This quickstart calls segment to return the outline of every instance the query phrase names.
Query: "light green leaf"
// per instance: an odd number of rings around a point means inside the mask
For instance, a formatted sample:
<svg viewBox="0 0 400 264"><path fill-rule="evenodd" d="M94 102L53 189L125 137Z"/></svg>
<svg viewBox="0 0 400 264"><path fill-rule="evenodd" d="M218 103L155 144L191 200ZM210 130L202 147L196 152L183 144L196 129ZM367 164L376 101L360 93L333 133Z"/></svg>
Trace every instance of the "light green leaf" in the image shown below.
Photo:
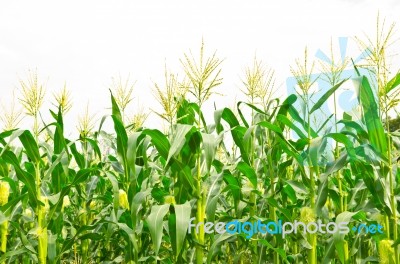
<svg viewBox="0 0 400 264"><path fill-rule="evenodd" d="M177 124L175 130L174 134L172 137L172 142L171 147L168 154L167 163L169 162L170 158L179 152L182 148L186 141L186 136L189 131L194 127L190 125L181 124Z"/></svg>
<svg viewBox="0 0 400 264"><path fill-rule="evenodd" d="M174 230L173 234L169 234L171 235L171 242L173 241L176 243L172 243L176 256L178 256L179 255L182 248L185 237L187 233L189 224L191 211L191 207L189 202L188 200L185 204L181 204L181 205L176 204L174 205L175 213L173 217L175 218L175 228L170 229L170 233L173 229Z"/></svg>
<svg viewBox="0 0 400 264"><path fill-rule="evenodd" d="M344 82L348 80L349 79L345 79L343 80L331 88L323 95L321 97L315 104L310 111L310 114L319 109L327 100Z"/></svg>
<svg viewBox="0 0 400 264"><path fill-rule="evenodd" d="M146 221L148 225L152 239L155 255L158 255L158 253L161 243L163 232L163 219L164 217L168 212L170 206L169 204L165 204L163 205L156 205L152 207L151 212Z"/></svg>

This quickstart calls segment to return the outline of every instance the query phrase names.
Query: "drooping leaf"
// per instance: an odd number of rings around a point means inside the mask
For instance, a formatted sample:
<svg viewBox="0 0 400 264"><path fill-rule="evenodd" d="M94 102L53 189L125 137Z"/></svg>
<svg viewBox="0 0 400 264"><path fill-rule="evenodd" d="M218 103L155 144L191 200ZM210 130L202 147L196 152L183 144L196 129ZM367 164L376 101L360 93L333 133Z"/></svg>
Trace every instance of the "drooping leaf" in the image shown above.
<svg viewBox="0 0 400 264"><path fill-rule="evenodd" d="M161 244L163 232L163 219L164 217L168 212L170 204L165 204L163 205L154 205L151 210L151 212L148 217L147 216L146 222L149 228L153 244L155 255L157 255Z"/></svg>
<svg viewBox="0 0 400 264"><path fill-rule="evenodd" d="M246 163L244 162L239 162L236 167L245 177L249 179L249 180L252 184L255 189L257 185L257 176L253 168Z"/></svg>
<svg viewBox="0 0 400 264"><path fill-rule="evenodd" d="M348 80L349 79L345 79L335 85L331 88L323 95L320 98L314 105L311 109L310 111L310 115L311 114L315 111L321 108L321 107L328 99L342 84Z"/></svg>
<svg viewBox="0 0 400 264"><path fill-rule="evenodd" d="M353 80L358 92L358 97L361 105L363 109L363 118L368 131L369 139L372 145L385 155L387 151L387 140L382 123L380 119L379 108L375 98L376 98L367 78L363 76Z"/></svg>
<svg viewBox="0 0 400 264"><path fill-rule="evenodd" d="M177 123L172 140L171 147L170 147L168 155L167 162L168 163L171 157L180 151L186 141L186 136L191 129L194 127L190 125L178 124Z"/></svg>
<svg viewBox="0 0 400 264"><path fill-rule="evenodd" d="M174 213L169 215L169 230L171 238L172 246L176 256L178 256L183 246L183 243L187 234L189 225L191 211L191 207L189 201L184 204L174 204Z"/></svg>
<svg viewBox="0 0 400 264"><path fill-rule="evenodd" d="M35 140L30 131L26 130L19 136L19 137L22 144L23 145L28 157L35 163L39 163L41 160L41 159L38 146Z"/></svg>

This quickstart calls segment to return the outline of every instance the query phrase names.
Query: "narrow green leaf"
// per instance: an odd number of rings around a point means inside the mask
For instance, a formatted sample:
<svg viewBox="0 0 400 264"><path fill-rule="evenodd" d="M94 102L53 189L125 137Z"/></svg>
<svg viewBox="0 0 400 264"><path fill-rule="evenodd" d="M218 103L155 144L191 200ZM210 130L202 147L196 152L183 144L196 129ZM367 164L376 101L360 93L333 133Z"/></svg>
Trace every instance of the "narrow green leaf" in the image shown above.
<svg viewBox="0 0 400 264"><path fill-rule="evenodd" d="M170 147L170 144L166 136L158 130L154 129L145 129L147 130L143 130L142 134L143 133L151 137L151 140L157 150L164 159L167 160Z"/></svg>
<svg viewBox="0 0 400 264"><path fill-rule="evenodd" d="M349 79L345 79L343 80L331 88L323 95L321 97L314 105L311 109L310 112L310 114L317 110L321 108L321 107L328 99L342 84L348 80Z"/></svg>
<svg viewBox="0 0 400 264"><path fill-rule="evenodd" d="M385 95L387 95L389 93L398 86L400 85L400 73L398 73L386 84L385 89Z"/></svg>
<svg viewBox="0 0 400 264"><path fill-rule="evenodd" d="M205 159L206 160L207 170L210 171L211 166L214 159L215 159L216 149L220 142L222 138L221 136L217 138L213 135L211 134L201 133L204 151Z"/></svg>
<svg viewBox="0 0 400 264"><path fill-rule="evenodd" d="M41 158L39 153L39 149L37 144L35 140L30 131L26 130L19 136L21 142L23 145L28 157L35 163L37 163L41 161Z"/></svg>
<svg viewBox="0 0 400 264"><path fill-rule="evenodd" d="M285 116L279 114L277 117L277 120L294 131L295 131L297 135L301 138L307 138L307 136L302 132L300 128L299 128L291 121Z"/></svg>
<svg viewBox="0 0 400 264"><path fill-rule="evenodd" d="M221 119L225 120L229 125L231 129L235 127L240 125L234 113L228 108L223 108L225 109L218 110L214 112L214 117L215 123L217 130L218 133L222 132L223 129L221 125Z"/></svg>
<svg viewBox="0 0 400 264"><path fill-rule="evenodd" d="M170 204L165 204L163 205L155 205L152 207L150 215L147 217L146 222L148 225L152 239L155 255L158 255L158 253L161 243L163 232L163 219L164 217L168 212Z"/></svg>
<svg viewBox="0 0 400 264"><path fill-rule="evenodd" d="M56 129L54 135L54 154L59 154L66 146L65 137L64 139L63 122L63 118L61 110L61 107L59 107L59 109L58 113L56 117L56 121L58 121L54 124L56 127Z"/></svg>
<svg viewBox="0 0 400 264"><path fill-rule="evenodd" d="M189 201L184 204L178 205L179 204L174 204L175 214L175 231L174 238L170 240L175 241L175 242L173 246L176 256L178 256L183 246L183 243L187 233L189 225L191 211L191 207Z"/></svg>
<svg viewBox="0 0 400 264"><path fill-rule="evenodd" d="M354 80L354 82L359 91L358 96L360 102L364 112L363 115L366 124L370 142L376 148L383 154L386 155L387 149L387 141L383 126L379 116L379 110L378 105L375 99L374 93L366 77L364 76Z"/></svg>
<svg viewBox="0 0 400 264"><path fill-rule="evenodd" d="M117 135L117 149L118 153L122 159L122 161L125 165L126 163L127 142L128 140L127 133L121 120L116 117L117 116L112 115L112 117L114 124L114 128Z"/></svg>
<svg viewBox="0 0 400 264"><path fill-rule="evenodd" d="M330 133L326 135L325 136L325 137L329 137L340 143L342 143L346 148L347 152L349 156L352 160L356 159L356 155L352 141L347 137L343 134L339 133Z"/></svg>
<svg viewBox="0 0 400 264"><path fill-rule="evenodd" d="M29 199L32 204L34 208L37 206L38 200L37 202L36 188L36 184L34 176L28 172L24 171L20 166L17 158L13 152L9 151L5 151L4 153L3 151L2 157L4 161L10 164L14 167L17 177L20 181L24 183L28 190Z"/></svg>
<svg viewBox="0 0 400 264"><path fill-rule="evenodd" d="M115 213L118 209L119 205L119 191L118 182L115 176L110 172L106 172L106 175L107 177L110 181L112 185L113 193L113 201L114 209Z"/></svg>
<svg viewBox="0 0 400 264"><path fill-rule="evenodd" d="M190 125L178 124L177 123L174 133L172 137L172 141L171 146L169 150L167 161L167 163L169 162L170 158L178 153L179 153L186 141L186 136L188 132L194 127Z"/></svg>
<svg viewBox="0 0 400 264"><path fill-rule="evenodd" d="M112 115L122 123L122 116L119 108L117 103L116 102L111 90L110 88L111 99L112 107Z"/></svg>
<svg viewBox="0 0 400 264"><path fill-rule="evenodd" d="M211 246L207 256L207 264L208 264L212 263L212 259L213 257L216 253L218 248L221 244L224 241L236 236L236 234L231 234L227 232L225 232L216 236L216 240L214 242Z"/></svg>
<svg viewBox="0 0 400 264"><path fill-rule="evenodd" d="M247 177L252 184L255 189L257 185L257 176L253 168L246 163L241 161L241 162L238 163L236 168L246 177Z"/></svg>

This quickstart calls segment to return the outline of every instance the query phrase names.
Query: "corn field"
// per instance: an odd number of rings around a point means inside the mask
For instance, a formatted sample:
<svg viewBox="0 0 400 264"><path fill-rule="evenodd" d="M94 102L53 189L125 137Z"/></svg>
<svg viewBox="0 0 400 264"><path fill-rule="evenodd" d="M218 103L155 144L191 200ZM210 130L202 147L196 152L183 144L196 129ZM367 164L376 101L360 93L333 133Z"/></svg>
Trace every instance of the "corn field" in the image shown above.
<svg viewBox="0 0 400 264"><path fill-rule="evenodd" d="M145 127L144 122L149 114L141 112L131 118L125 113L135 91L129 80L115 79L110 90L110 112L96 123L88 111L78 119L79 138L66 138L64 119L73 104L67 87L54 96L54 108L47 110L42 109L46 89L34 71L19 82L19 94L15 95L22 110L13 108L1 114L3 129L0 136L0 263L312 263L400 263L398 204L400 173L398 169L400 134L392 115L399 100L400 73L389 69L386 52L393 34L393 25L387 28L378 26L376 41L355 39L366 52L364 63L356 63L350 59L338 62L332 54L331 63L310 61L307 48L303 58L296 60L291 71L297 82L297 92L283 97L276 97L277 81L273 72L257 59L244 71L241 88L247 99L227 108L206 109L207 104L217 93L222 80L223 62L216 52L207 57L203 42L199 53L185 53L180 60L184 75L182 79L165 69L165 83L154 84L153 93L163 110L155 114L165 125L164 131ZM336 232L293 232L286 235L240 232L206 232L208 227L195 230L191 224L235 222L291 222L348 223L350 231L345 234ZM352 111L339 114L336 105L338 88L352 81L359 103ZM323 74L317 77L331 87L322 95L311 91L317 80L312 75L317 67ZM335 112L321 120L322 107L333 98L335 103ZM351 228L363 225L381 226L380 231L353 232ZM350 67L354 75L350 78L342 76L342 72ZM213 111L214 120L205 120L205 111ZM31 124L29 129L20 128L22 118ZM51 118L44 121L40 112L50 112ZM112 123L113 132L103 128L106 122Z"/></svg>

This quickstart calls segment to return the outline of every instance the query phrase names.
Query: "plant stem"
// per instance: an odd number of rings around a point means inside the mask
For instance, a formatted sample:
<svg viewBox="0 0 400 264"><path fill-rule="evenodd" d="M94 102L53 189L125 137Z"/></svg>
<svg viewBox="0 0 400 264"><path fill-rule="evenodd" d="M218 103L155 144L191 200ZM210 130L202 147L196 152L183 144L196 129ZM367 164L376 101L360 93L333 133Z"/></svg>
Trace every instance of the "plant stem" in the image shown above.
<svg viewBox="0 0 400 264"><path fill-rule="evenodd" d="M196 217L197 223L201 223L201 221L204 225L205 212L205 208L203 200L202 188L201 179L201 149L199 149L199 151L197 159L197 191L197 208ZM203 262L203 249L205 238L204 228L199 228L199 233L197 234L198 238L198 241L199 245L196 245L196 260L197 264L202 264ZM200 131L201 127L201 116L199 112L198 119L198 128ZM200 105L199 103L199 108L201 109Z"/></svg>
<svg viewBox="0 0 400 264"><path fill-rule="evenodd" d="M336 171L336 178L338 183L339 195L339 213L341 213L345 211L343 210L347 210L347 199L346 201L346 205L344 205L344 201L343 197L344 193L343 192L341 174L341 170ZM335 129L335 133L338 133L337 120L337 105L336 92L333 93L334 103L334 109ZM345 263L348 263L348 245L347 241L344 241L343 246L343 252L345 252L344 257L345 255ZM336 161L339 157L339 144L336 140L335 143L335 150L334 155ZM336 83L332 81L332 87L336 85Z"/></svg>
<svg viewBox="0 0 400 264"><path fill-rule="evenodd" d="M270 182L271 188L271 197L273 197L275 193L275 185L274 183L275 179L273 171L273 163L272 156L270 155L266 155L268 156L268 160L269 166L268 166L270 178L271 184ZM277 221L275 207L272 205L270 205L269 208L270 213L270 217L272 220L272 221L276 223ZM275 251L274 251L274 263L280 264L280 260L279 253ZM273 239L274 241L276 248L278 245L277 246L278 241L276 236L275 235ZM271 138L267 137L268 143L267 145L270 146L270 139Z"/></svg>
<svg viewBox="0 0 400 264"><path fill-rule="evenodd" d="M1 243L0 247L0 251L4 254L6 253L8 229L8 221L6 220L0 225ZM4 262L1 263L5 263L5 260Z"/></svg>
<svg viewBox="0 0 400 264"><path fill-rule="evenodd" d="M254 192L250 192L249 203L250 201L250 217L252 220L253 225L254 223L253 219L257 212L256 196ZM254 153L255 149L255 142L254 129L251 133L251 157L250 155L251 160L251 164L252 168L255 168L255 160L256 154ZM253 262L256 263L258 258L258 245L257 240L252 240L252 245L254 250L253 255ZM254 111L252 108L252 115L251 113L252 119L252 126L254 126ZM253 189L257 190L257 186L253 186ZM252 97L252 104L254 104L253 99Z"/></svg>
<svg viewBox="0 0 400 264"><path fill-rule="evenodd" d="M393 214L392 218L393 224L392 223L393 229L393 241L397 241L398 234L397 221L397 208L395 195L394 184L394 177L392 169L391 145L390 129L389 122L389 118L388 111L386 111L386 118L387 140L387 147L388 145L387 153L389 165L389 174L390 196L390 200ZM395 263L398 264L399 262L399 248L397 244L394 248L395 256Z"/></svg>
<svg viewBox="0 0 400 264"><path fill-rule="evenodd" d="M47 258L47 235L46 214L46 210L45 206L38 204L37 208L38 222L38 255L39 263L42 264L46 264ZM41 188L40 166L38 162L35 166L36 182L37 200L43 202L43 200L41 196Z"/></svg>
<svg viewBox="0 0 400 264"><path fill-rule="evenodd" d="M341 178L340 172L339 169L336 173L336 178L338 182L339 196L340 205L339 210L340 210L339 213L343 212L344 208L343 201L343 194ZM338 133L337 120L337 105L336 92L333 93L334 103L334 109L335 129L335 133ZM335 142L335 150L334 155L335 159L338 159L339 155L339 144L336 140ZM334 84L336 83L332 83L332 86L336 85Z"/></svg>
<svg viewBox="0 0 400 264"><path fill-rule="evenodd" d="M310 200L311 208L314 212L316 211L315 204L315 187L314 170L315 170L317 178L319 178L319 168L317 164L314 168L314 165L311 159L310 153L309 153L308 158L308 162L310 178ZM309 256L308 254L309 262L311 264L316 264L317 262L317 236L315 233L309 235L309 241L311 245L311 249L309 251ZM311 142L311 134L310 111L308 103L308 99L306 105L307 109L308 129L308 138L309 142ZM311 144L309 143L309 151L310 151Z"/></svg>

